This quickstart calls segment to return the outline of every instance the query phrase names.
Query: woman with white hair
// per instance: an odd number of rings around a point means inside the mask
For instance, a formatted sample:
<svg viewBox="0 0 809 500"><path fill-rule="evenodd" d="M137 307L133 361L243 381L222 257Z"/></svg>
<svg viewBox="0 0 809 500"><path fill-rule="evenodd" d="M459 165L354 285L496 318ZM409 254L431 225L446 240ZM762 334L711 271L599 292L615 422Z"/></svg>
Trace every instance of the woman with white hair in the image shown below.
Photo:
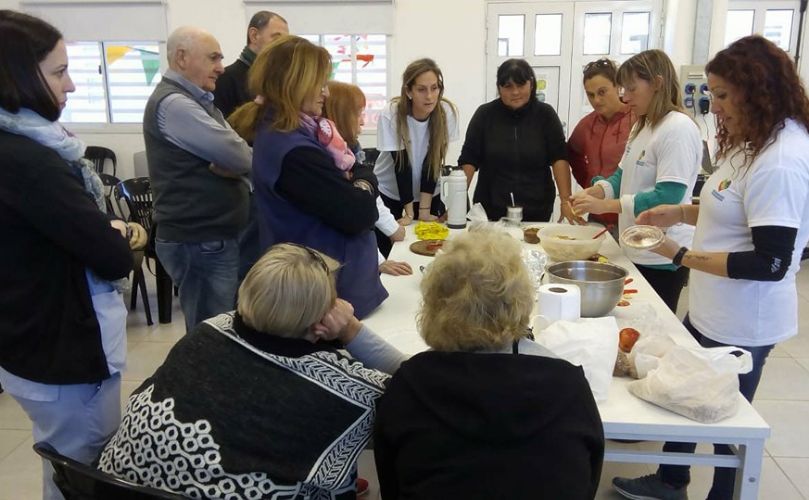
<svg viewBox="0 0 809 500"><path fill-rule="evenodd" d="M103 471L134 482L197 498L298 498L349 499L355 498L356 460L370 437L376 402L390 376L340 354L331 344L317 341L334 337L338 332L355 358L363 359L366 352L382 353L383 369L393 373L403 357L353 318L350 304L335 297L338 262L315 250L295 244L280 244L271 248L251 269L239 289L238 310L206 320L176 344L161 367L131 395L120 429L102 452L98 467ZM324 323L334 326L332 311L346 312L340 325L331 331Z"/></svg>
<svg viewBox="0 0 809 500"><path fill-rule="evenodd" d="M453 237L427 270L422 281L423 304L418 320L420 333L431 350L416 355L402 363L379 402L374 437L375 458L383 498L507 498L512 499L557 498L576 499L593 498L599 482L604 449L602 422L582 369L558 358L528 338L527 328L536 295L522 259L519 244L505 234L484 231L467 233Z"/></svg>

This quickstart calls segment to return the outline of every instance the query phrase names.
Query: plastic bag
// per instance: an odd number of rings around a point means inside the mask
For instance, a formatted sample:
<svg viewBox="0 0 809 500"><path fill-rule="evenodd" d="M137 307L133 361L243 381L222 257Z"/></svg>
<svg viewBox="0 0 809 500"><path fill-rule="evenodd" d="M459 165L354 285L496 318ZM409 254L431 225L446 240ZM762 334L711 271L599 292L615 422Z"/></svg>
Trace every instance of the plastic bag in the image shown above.
<svg viewBox="0 0 809 500"><path fill-rule="evenodd" d="M713 423L732 416L737 412L739 399L739 387L738 374L748 373L752 368L752 357L750 353L736 347L698 348L687 348L680 346L674 346L660 359L658 367L650 372L645 378L631 382L628 386L629 391L637 397L702 423Z"/></svg>
<svg viewBox="0 0 809 500"><path fill-rule="evenodd" d="M574 322L570 321L557 321L535 335L536 342L542 345L561 358L566 360L575 365L582 366L594 397L598 401L606 401L612 380L612 374L618 349L618 328L614 317L603 317L601 318L583 318Z"/></svg>
<svg viewBox="0 0 809 500"><path fill-rule="evenodd" d="M620 352L618 358L616 365L616 375L628 375L636 379L645 377L647 373L658 366L659 359L667 352L677 344L667 335L654 306L644 300L634 300L632 306L627 308L616 308L615 315L620 329L627 328L635 328L641 335L631 350L623 359Z"/></svg>
<svg viewBox="0 0 809 500"><path fill-rule="evenodd" d="M663 334L642 334L630 353L628 355L628 374L634 378L638 379L646 377L649 372L658 367L659 361L666 353L676 346L675 342L668 336Z"/></svg>
<svg viewBox="0 0 809 500"><path fill-rule="evenodd" d="M471 208L467 214L467 219L469 222L469 231L488 228L490 224L486 211L481 203L475 203Z"/></svg>

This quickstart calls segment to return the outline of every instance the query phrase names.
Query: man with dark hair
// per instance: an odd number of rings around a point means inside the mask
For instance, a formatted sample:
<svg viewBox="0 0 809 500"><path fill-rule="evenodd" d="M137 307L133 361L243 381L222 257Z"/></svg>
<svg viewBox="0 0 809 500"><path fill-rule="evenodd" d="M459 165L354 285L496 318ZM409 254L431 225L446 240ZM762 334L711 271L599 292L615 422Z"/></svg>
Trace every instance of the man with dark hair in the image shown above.
<svg viewBox="0 0 809 500"><path fill-rule="evenodd" d="M249 68L262 48L274 40L289 33L288 24L284 18L274 12L266 11L260 11L253 15L249 23L247 33L247 43L239 57L235 62L225 68L224 73L219 77L214 94L214 103L226 119L236 108L255 98L247 89L247 75ZM251 191L250 195L248 220L245 228L238 237L239 256L238 281L242 281L248 271L260 256L259 239L255 202Z"/></svg>
<svg viewBox="0 0 809 500"><path fill-rule="evenodd" d="M247 73L256 56L264 46L283 35L289 34L288 22L275 12L259 11L250 20L247 32L247 43L239 57L235 62L225 68L224 72L219 78L214 92L215 104L226 118L239 106L251 100L253 96L247 90Z"/></svg>

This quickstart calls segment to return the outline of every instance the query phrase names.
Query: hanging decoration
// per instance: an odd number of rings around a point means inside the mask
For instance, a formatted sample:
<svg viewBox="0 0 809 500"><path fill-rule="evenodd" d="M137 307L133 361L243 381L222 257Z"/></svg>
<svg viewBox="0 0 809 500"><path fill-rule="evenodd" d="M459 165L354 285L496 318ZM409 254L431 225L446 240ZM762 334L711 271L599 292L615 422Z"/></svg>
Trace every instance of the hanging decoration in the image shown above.
<svg viewBox="0 0 809 500"><path fill-rule="evenodd" d="M129 46L115 45L106 45L106 63L109 67L132 51L137 51L139 54L147 85L151 85L154 80L155 76L159 73L160 65L159 53L154 51L147 50Z"/></svg>

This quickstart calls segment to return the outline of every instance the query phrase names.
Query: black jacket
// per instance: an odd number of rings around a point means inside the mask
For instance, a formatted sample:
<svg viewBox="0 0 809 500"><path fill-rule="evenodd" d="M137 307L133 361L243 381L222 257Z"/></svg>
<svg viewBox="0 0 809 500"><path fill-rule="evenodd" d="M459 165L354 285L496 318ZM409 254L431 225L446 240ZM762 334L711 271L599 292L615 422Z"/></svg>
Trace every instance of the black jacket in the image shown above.
<svg viewBox="0 0 809 500"><path fill-rule="evenodd" d="M85 272L88 267L103 279L114 280L127 276L132 269L133 258L127 242L109 223L110 219L98 209L74 170L52 150L28 138L0 131L0 232L3 236L0 251L0 366L18 376L41 383L54 384L92 383L110 377L102 346L99 325L94 312Z"/></svg>
<svg viewBox="0 0 809 500"><path fill-rule="evenodd" d="M537 221L548 221L551 215L556 192L552 177L551 167L554 162L567 159L566 144L561 122L552 107L535 99L516 110L508 108L499 98L479 107L470 121L458 165L471 164L478 170L479 175L473 201L482 203L490 219L494 221L506 215L506 208L510 203L510 193L514 194L516 204L524 207L524 220Z"/></svg>
<svg viewBox="0 0 809 500"><path fill-rule="evenodd" d="M238 58L235 62L225 68L224 73L217 78L216 85L214 92L214 103L226 119L237 108L253 99L249 93L247 87L247 74L250 67Z"/></svg>
<svg viewBox="0 0 809 500"><path fill-rule="evenodd" d="M382 496L385 500L408 499L539 499L589 499L594 497L599 481L604 450L603 428L595 402L581 368L562 360L537 356L506 354L450 353L430 351L416 355L401 365L378 405L374 437L375 458Z"/></svg>

